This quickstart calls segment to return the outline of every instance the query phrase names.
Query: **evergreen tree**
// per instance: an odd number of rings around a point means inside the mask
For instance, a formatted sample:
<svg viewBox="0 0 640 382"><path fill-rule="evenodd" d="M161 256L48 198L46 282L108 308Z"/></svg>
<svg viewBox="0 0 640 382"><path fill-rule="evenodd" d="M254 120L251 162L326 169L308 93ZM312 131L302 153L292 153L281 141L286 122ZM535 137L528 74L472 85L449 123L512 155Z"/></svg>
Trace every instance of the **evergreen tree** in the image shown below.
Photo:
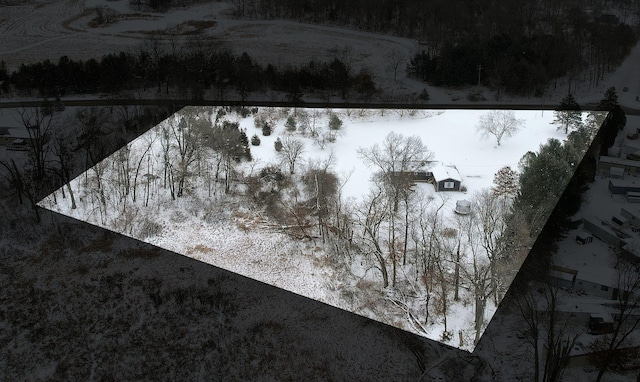
<svg viewBox="0 0 640 382"><path fill-rule="evenodd" d="M240 131L240 135L239 139L243 146L248 147L249 142L248 138L246 134L246 130L245 129L241 129Z"/></svg>
<svg viewBox="0 0 640 382"><path fill-rule="evenodd" d="M517 173L508 166L505 166L496 173L494 177L494 185L492 188L493 195L498 197L505 196L516 196L518 189L518 178Z"/></svg>
<svg viewBox="0 0 640 382"><path fill-rule="evenodd" d="M254 134L251 139L251 144L254 146L259 146L261 142L261 141L257 134Z"/></svg>
<svg viewBox="0 0 640 382"><path fill-rule="evenodd" d="M242 147L243 155L243 156L247 161L251 161L252 160L252 156L250 150L248 137L247 137L245 128L240 130L239 140Z"/></svg>
<svg viewBox="0 0 640 382"><path fill-rule="evenodd" d="M277 139L274 143L274 147L277 152L280 152L282 149L283 145L280 139L281 138L277 138Z"/></svg>
<svg viewBox="0 0 640 382"><path fill-rule="evenodd" d="M567 185L575 170L576 163L567 157L567 150L559 140L550 138L545 145L541 145L539 153L529 152L524 155L520 162L520 171L519 184L520 192L515 203L520 211L522 211L533 230L541 228Z"/></svg>
<svg viewBox="0 0 640 382"><path fill-rule="evenodd" d="M262 126L262 132L263 136L267 136L271 135L272 130L271 127L268 122L264 122Z"/></svg>
<svg viewBox="0 0 640 382"><path fill-rule="evenodd" d="M619 106L617 93L615 87L611 87L606 90L604 97L598 104L597 109L600 110L612 111Z"/></svg>
<svg viewBox="0 0 640 382"><path fill-rule="evenodd" d="M287 132L292 133L296 131L297 125L295 118L293 116L289 116L285 124L286 130Z"/></svg>
<svg viewBox="0 0 640 382"><path fill-rule="evenodd" d="M554 111L555 119L551 122L558 125L558 130L564 129L565 134L568 134L569 130L578 128L582 123L582 117L579 105L571 93L564 97L555 113Z"/></svg>
<svg viewBox="0 0 640 382"><path fill-rule="evenodd" d="M341 119L335 113L331 113L331 115L329 121L329 127L332 131L336 131L341 129L343 123Z"/></svg>

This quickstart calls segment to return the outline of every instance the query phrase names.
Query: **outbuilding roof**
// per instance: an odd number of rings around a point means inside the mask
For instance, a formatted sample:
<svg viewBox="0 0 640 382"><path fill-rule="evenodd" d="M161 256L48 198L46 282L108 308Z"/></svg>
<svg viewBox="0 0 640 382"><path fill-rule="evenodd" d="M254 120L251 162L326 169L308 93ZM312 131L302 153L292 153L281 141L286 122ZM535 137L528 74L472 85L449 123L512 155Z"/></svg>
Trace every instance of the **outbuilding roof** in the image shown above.
<svg viewBox="0 0 640 382"><path fill-rule="evenodd" d="M446 166L441 164L435 166L431 171L437 183L438 182L444 180L450 179L458 181L462 180L458 171L454 166Z"/></svg>
<svg viewBox="0 0 640 382"><path fill-rule="evenodd" d="M0 127L0 136L6 136L18 139L30 139L30 137L29 133L25 128L5 127Z"/></svg>

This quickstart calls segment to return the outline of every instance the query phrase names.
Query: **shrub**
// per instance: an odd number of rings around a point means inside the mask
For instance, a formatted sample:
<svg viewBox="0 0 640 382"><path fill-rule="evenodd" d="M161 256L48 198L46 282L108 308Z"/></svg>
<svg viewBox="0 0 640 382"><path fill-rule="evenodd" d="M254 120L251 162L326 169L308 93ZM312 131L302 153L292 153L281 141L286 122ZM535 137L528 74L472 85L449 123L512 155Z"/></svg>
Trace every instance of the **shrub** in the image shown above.
<svg viewBox="0 0 640 382"><path fill-rule="evenodd" d="M262 132L263 136L267 136L271 135L272 129L268 122L264 122L263 126L262 127Z"/></svg>
<svg viewBox="0 0 640 382"><path fill-rule="evenodd" d="M145 218L141 223L138 230L138 236L141 240L149 237L158 236L162 231L162 225L152 220Z"/></svg>
<svg viewBox="0 0 640 382"><path fill-rule="evenodd" d="M335 131L339 130L342 126L343 122L342 121L335 113L331 113L329 121L329 127L330 129Z"/></svg>
<svg viewBox="0 0 640 382"><path fill-rule="evenodd" d="M282 149L283 145L280 139L281 138L277 138L277 139L274 143L274 147L277 152L280 152Z"/></svg>
<svg viewBox="0 0 640 382"><path fill-rule="evenodd" d="M286 131L292 133L296 131L297 125L295 118L293 116L289 116L287 119L286 124L285 122Z"/></svg>
<svg viewBox="0 0 640 382"><path fill-rule="evenodd" d="M251 139L251 144L254 146L259 146L261 142L261 141L257 134L254 134Z"/></svg>

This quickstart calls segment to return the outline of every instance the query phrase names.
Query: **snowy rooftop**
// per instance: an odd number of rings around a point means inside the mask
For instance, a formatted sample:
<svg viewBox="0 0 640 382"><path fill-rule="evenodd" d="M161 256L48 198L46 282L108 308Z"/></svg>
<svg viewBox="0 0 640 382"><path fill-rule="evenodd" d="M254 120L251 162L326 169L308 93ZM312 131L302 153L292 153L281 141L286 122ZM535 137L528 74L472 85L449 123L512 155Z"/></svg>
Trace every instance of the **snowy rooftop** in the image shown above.
<svg viewBox="0 0 640 382"><path fill-rule="evenodd" d="M559 243L559 248L553 259L554 265L565 268L571 269L577 271L577 278L586 281L603 285L615 286L616 278L616 271L611 267L614 260L613 252L609 245L595 238L592 243L581 245L575 242L575 237L583 232L582 228L569 232L567 238Z"/></svg>
<svg viewBox="0 0 640 382"><path fill-rule="evenodd" d="M0 136L8 136L13 137L17 139L19 138L22 139L29 139L30 137L28 132L26 129L22 128L0 127Z"/></svg>
<svg viewBox="0 0 640 382"><path fill-rule="evenodd" d="M460 181L462 180L460 175L457 169L452 165L447 165L439 164L434 167L431 171L436 181L439 181L449 179Z"/></svg>
<svg viewBox="0 0 640 382"><path fill-rule="evenodd" d="M600 162L632 167L640 167L640 161L631 160L625 159L606 156L601 156L599 160Z"/></svg>
<svg viewBox="0 0 640 382"><path fill-rule="evenodd" d="M616 287L617 271L612 267L615 259L613 249L607 244L596 238L589 244L581 245L575 242L576 236L583 235L584 228L580 226L575 230L569 232L565 240L560 242L558 250L553 259L555 265L579 271L576 278L612 287ZM582 218L588 219L605 231L617 236L612 225L608 223L613 216L619 216L623 209L635 214L640 214L636 205L627 203L625 198L613 198L608 189L609 180L616 184L621 181L604 176L597 176L584 195L584 200L582 208L573 218L574 220ZM637 233L630 229L619 229L627 236L625 241L633 240L640 243L640 238ZM638 161L621 160L617 158L601 157L600 161L622 162L640 165ZM626 130L619 134L624 135L633 130L631 127L637 118L630 115ZM640 178L633 176L626 175L624 183L640 182Z"/></svg>

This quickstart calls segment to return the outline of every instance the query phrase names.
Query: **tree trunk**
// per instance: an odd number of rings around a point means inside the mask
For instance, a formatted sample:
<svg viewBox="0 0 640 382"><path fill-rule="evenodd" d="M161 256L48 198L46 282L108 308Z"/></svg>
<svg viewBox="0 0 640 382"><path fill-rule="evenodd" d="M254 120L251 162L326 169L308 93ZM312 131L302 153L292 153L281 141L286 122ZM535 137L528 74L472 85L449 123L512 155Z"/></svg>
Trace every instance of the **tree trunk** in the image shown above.
<svg viewBox="0 0 640 382"><path fill-rule="evenodd" d="M460 253L460 248L461 242L459 239L456 254L456 258L454 271L454 275L455 279L454 284L455 288L454 293L454 299L455 301L459 301L459 297L460 275L460 262L461 258Z"/></svg>

